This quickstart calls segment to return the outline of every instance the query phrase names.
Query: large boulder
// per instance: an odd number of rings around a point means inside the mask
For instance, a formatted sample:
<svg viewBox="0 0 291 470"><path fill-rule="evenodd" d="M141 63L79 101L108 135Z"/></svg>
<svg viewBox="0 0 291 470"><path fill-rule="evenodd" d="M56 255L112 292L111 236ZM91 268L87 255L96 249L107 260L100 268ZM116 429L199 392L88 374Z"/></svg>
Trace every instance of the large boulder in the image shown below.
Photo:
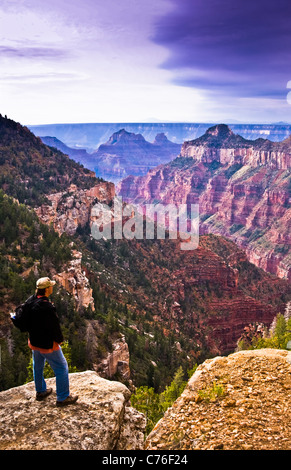
<svg viewBox="0 0 291 470"><path fill-rule="evenodd" d="M100 378L93 370L78 373L70 374L70 390L73 395L78 395L79 399L75 404L60 408L56 406L56 396L54 392L42 402L36 401L33 382L1 392L0 397L0 450L139 450L144 448L144 432L146 421L144 415L131 407L129 401L131 393L126 386L121 383ZM46 379L47 386L55 388L55 378Z"/></svg>

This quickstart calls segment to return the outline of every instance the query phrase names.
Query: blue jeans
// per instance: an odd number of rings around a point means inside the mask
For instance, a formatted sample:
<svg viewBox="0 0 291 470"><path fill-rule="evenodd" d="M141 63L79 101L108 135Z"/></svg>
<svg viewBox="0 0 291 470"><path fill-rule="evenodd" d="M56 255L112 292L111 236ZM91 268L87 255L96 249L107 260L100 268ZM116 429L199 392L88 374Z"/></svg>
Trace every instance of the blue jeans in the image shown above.
<svg viewBox="0 0 291 470"><path fill-rule="evenodd" d="M57 400L62 401L69 396L69 388L68 365L60 346L59 350L54 351L50 353L42 353L36 350L32 350L33 360L33 372L36 392L42 392L46 391L46 383L44 379L43 373L45 362L46 360L53 370L56 377L56 386Z"/></svg>

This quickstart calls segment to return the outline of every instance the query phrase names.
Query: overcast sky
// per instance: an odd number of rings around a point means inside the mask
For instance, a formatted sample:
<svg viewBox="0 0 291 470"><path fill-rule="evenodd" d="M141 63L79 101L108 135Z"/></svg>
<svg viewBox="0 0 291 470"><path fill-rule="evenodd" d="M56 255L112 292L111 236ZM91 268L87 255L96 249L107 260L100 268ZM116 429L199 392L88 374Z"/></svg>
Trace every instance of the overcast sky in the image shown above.
<svg viewBox="0 0 291 470"><path fill-rule="evenodd" d="M290 0L128 0L0 0L0 78L1 114L26 124L89 122L146 122L155 120L177 122L264 122L291 121L291 98L288 103L287 95L291 88L291 4Z"/></svg>

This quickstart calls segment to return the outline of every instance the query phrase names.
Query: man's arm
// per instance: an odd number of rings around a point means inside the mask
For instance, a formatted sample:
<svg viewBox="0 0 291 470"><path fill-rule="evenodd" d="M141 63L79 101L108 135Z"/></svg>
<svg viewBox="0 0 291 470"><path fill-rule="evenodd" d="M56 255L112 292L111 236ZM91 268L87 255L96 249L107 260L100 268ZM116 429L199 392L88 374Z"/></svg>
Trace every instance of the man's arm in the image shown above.
<svg viewBox="0 0 291 470"><path fill-rule="evenodd" d="M64 340L64 339L60 325L59 319L57 313L56 314L56 309L51 303L50 306L50 315L52 332L53 336L53 340L59 344L61 344Z"/></svg>

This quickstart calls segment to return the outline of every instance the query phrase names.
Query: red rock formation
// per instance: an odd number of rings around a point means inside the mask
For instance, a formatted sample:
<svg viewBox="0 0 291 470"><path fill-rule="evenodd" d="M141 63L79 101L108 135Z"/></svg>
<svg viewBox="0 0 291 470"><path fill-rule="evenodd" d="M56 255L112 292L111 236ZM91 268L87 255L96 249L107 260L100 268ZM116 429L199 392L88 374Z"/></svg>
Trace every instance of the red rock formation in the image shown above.
<svg viewBox="0 0 291 470"><path fill-rule="evenodd" d="M277 313L284 312L285 307L284 298L291 295L291 285L285 280L276 278L248 262L246 254L233 243L221 237L206 235L200 237L199 247L192 251L181 251L179 240L166 240L159 243L143 243L143 241L131 241L130 246L131 256L135 271L150 283L144 285L127 283L131 272L127 271L123 274L123 269L113 270L113 277L118 277L120 282L126 286L127 293L125 297L129 303L128 307L141 316L146 312L151 313L153 325L161 324L165 337L172 335L185 339L189 353L197 360L206 351L211 354L222 354L235 350L237 342L247 325L254 322L262 323L268 327ZM138 312L128 298L138 299ZM123 294L118 294L120 302Z"/></svg>
<svg viewBox="0 0 291 470"><path fill-rule="evenodd" d="M290 198L291 138L277 144L260 138L252 142L234 134L227 126L221 125L209 129L205 135L193 141L184 143L179 157L166 165L161 165L150 171L143 177L127 177L117 185L117 192L126 201L140 204L157 202L182 204L199 203L201 226L201 233L213 233L223 235L233 240L246 251L250 260L258 266L278 276L291 279L291 254L290 249L291 217Z"/></svg>
<svg viewBox="0 0 291 470"><path fill-rule="evenodd" d="M201 137L193 141L185 142L182 147L181 152L181 157L191 157L202 162L209 163L216 161L225 164L231 165L235 164L248 165L252 167L256 167L262 165L266 165L271 168L285 170L291 168L291 142L289 138L281 143L274 143L270 141L262 139L258 139L253 141L247 140L240 136L234 134L228 126L224 125L218 125L211 128Z"/></svg>
<svg viewBox="0 0 291 470"><path fill-rule="evenodd" d="M173 286L173 303L171 317L165 312L164 314L170 323L171 327L179 330L185 321L189 331L204 332L207 346L212 353L224 353L235 349L238 338L246 325L253 322L261 322L269 326L276 314L277 310L262 293L260 301L256 287L253 292L245 290L238 270L242 263L248 262L241 251L234 252L228 251L231 246L224 244L226 259L212 251L211 246L207 247L208 242L206 238L196 251L194 256L188 253L183 256L183 267L173 272L172 280ZM262 280L257 280L259 290ZM266 283L271 281L265 277ZM197 336L198 344L201 337ZM185 305L183 310L180 306Z"/></svg>

